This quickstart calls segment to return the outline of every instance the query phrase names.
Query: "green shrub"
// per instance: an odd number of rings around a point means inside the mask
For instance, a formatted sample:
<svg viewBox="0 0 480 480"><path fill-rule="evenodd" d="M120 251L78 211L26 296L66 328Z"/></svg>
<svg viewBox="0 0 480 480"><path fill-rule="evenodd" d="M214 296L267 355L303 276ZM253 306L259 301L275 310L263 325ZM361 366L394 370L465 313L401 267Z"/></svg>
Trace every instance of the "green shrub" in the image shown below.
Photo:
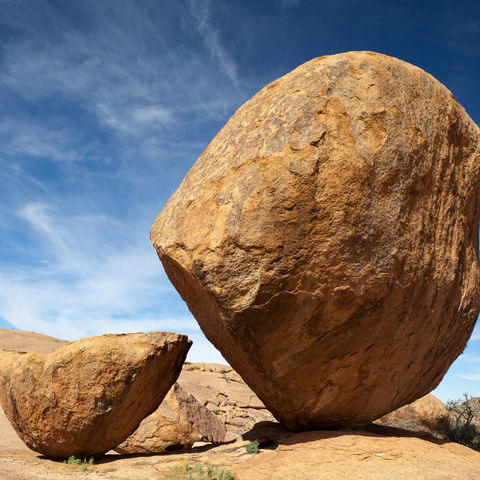
<svg viewBox="0 0 480 480"><path fill-rule="evenodd" d="M71 464L81 465L82 463L82 459L79 457L77 457L73 455L66 460L64 460L64 463Z"/></svg>
<svg viewBox="0 0 480 480"><path fill-rule="evenodd" d="M181 467L174 467L173 472L175 480L235 480L236 476L227 469L220 469L214 466L210 463L207 463L206 467L204 468L198 463L193 466L188 462Z"/></svg>
<svg viewBox="0 0 480 480"><path fill-rule="evenodd" d="M87 466L89 465L93 465L94 463L94 458L90 456L90 459L85 458L78 457L74 455L73 455L68 458L68 459L64 460L64 463L74 465L81 465L81 471L87 471Z"/></svg>
<svg viewBox="0 0 480 480"><path fill-rule="evenodd" d="M252 441L247 445L246 446L246 451L249 453L254 454L259 453L259 442L256 438L256 440Z"/></svg>

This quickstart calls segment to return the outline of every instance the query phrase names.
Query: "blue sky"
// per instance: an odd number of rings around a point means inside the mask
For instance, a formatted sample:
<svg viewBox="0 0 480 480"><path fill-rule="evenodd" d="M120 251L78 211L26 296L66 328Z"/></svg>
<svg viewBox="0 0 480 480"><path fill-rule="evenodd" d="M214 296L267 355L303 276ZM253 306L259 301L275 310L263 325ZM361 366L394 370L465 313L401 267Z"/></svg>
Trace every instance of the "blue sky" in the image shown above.
<svg viewBox="0 0 480 480"><path fill-rule="evenodd" d="M195 341L189 357L193 361L223 361L219 353L205 340L196 323L166 277L147 236L152 222L201 152L239 106L269 82L314 57L351 50L373 50L394 56L424 68L448 87L476 122L480 122L478 83L480 72L480 4L476 1L370 1L339 0L335 2L280 0L265 1L75 0L0 0L0 327L32 330L67 339L112 332L152 330L171 330L186 333ZM435 393L445 401L466 392L480 396L480 331L476 330L465 353L457 360Z"/></svg>

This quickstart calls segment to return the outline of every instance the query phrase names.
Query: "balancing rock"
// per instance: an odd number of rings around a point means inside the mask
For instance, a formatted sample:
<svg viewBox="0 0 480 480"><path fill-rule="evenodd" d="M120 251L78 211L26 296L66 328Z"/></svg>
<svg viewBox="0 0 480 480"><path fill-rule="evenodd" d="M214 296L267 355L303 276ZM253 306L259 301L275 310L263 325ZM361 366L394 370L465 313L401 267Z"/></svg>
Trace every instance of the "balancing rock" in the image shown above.
<svg viewBox="0 0 480 480"><path fill-rule="evenodd" d="M403 61L373 52L352 52L313 59L270 84L241 106L202 154L156 220L150 237L169 277L210 340L280 422L292 429L363 425L432 391L463 349L473 329L480 307L478 247L480 168L480 131L447 88L426 72Z"/></svg>
<svg viewBox="0 0 480 480"><path fill-rule="evenodd" d="M91 337L70 343L49 354L23 353L6 350L0 351L0 402L7 417L19 436L29 448L50 457L63 458L75 455L83 457L98 456L115 447L127 438L138 426L144 418L155 410L177 378L191 344L187 336L166 332L157 332Z"/></svg>

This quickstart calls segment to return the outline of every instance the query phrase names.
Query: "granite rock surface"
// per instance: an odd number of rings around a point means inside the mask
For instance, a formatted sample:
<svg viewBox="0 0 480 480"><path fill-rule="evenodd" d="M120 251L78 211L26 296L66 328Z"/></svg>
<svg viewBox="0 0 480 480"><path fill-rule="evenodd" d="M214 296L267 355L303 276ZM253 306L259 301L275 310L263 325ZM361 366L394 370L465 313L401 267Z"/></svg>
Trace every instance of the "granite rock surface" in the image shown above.
<svg viewBox="0 0 480 480"><path fill-rule="evenodd" d="M29 448L50 457L64 458L74 455L85 457L101 455L121 443L136 429L142 420L156 409L178 376L191 343L186 336L167 332L156 332L92 337L69 343L49 354L25 353L8 350L0 350L0 402L7 417L19 436Z"/></svg>
<svg viewBox="0 0 480 480"><path fill-rule="evenodd" d="M352 52L313 59L270 84L239 108L202 154L155 221L150 236L169 277L209 339L279 421L293 430L363 425L430 392L463 349L473 329L480 307L478 248L480 131L446 87L421 69L397 59L372 52Z"/></svg>
<svg viewBox="0 0 480 480"><path fill-rule="evenodd" d="M224 440L226 433L226 428L224 424L217 416L196 400L194 396L188 393L176 383L169 391L157 410L143 420L135 432L114 449L120 454L143 453L158 453L168 450L177 449L184 449L192 447L195 442L201 441L213 443L218 443Z"/></svg>

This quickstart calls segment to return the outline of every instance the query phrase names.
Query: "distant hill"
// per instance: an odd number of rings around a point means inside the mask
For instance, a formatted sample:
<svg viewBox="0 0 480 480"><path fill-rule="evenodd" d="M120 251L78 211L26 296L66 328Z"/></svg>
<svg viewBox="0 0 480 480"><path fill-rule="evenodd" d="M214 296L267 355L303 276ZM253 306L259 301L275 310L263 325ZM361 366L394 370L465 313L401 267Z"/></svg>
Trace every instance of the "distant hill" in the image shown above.
<svg viewBox="0 0 480 480"><path fill-rule="evenodd" d="M21 351L41 353L49 353L68 343L67 341L59 339L38 333L18 330L0 328L0 349L8 349L17 351Z"/></svg>

